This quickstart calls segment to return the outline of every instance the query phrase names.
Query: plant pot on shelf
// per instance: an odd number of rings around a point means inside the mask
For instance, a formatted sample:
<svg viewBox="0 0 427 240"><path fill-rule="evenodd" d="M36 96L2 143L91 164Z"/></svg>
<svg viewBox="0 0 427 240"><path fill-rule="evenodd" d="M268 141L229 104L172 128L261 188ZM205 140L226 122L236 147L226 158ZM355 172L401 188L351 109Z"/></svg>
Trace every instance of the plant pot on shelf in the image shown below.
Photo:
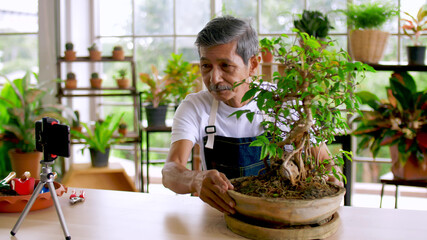
<svg viewBox="0 0 427 240"><path fill-rule="evenodd" d="M150 106L145 107L147 120L148 127L162 127L166 126L165 123L167 110L168 106L166 105L160 105L156 108L155 109L152 105L148 105Z"/></svg>
<svg viewBox="0 0 427 240"><path fill-rule="evenodd" d="M101 55L101 51L95 50L90 50L89 52L89 56L90 60L94 61L98 61L101 60L102 56Z"/></svg>
<svg viewBox="0 0 427 240"><path fill-rule="evenodd" d="M271 51L265 48L262 48L261 51L261 57L263 62L266 63L272 63L273 61L273 55Z"/></svg>
<svg viewBox="0 0 427 240"><path fill-rule="evenodd" d="M76 51L68 50L66 51L64 51L64 59L67 61L74 61L76 58Z"/></svg>
<svg viewBox="0 0 427 240"><path fill-rule="evenodd" d="M68 89L73 89L77 88L77 80L75 79L66 79L65 84L65 88Z"/></svg>
<svg viewBox="0 0 427 240"><path fill-rule="evenodd" d="M122 78L120 79L116 79L118 87L118 88L123 89L129 88L130 84L130 80L127 78Z"/></svg>
<svg viewBox="0 0 427 240"><path fill-rule="evenodd" d="M399 153L397 145L392 145L394 146L390 146L390 151L392 162L392 172L395 177L407 180L427 180L427 152L424 152L424 160L422 163L418 162L415 155L411 154L409 158L403 166L399 158L404 157Z"/></svg>
<svg viewBox="0 0 427 240"><path fill-rule="evenodd" d="M105 153L103 153L100 151L96 150L92 148L89 148L90 152L91 159L91 163L93 167L106 167L108 166L108 162L110 150L110 148L105 149Z"/></svg>
<svg viewBox="0 0 427 240"><path fill-rule="evenodd" d="M425 60L426 46L407 46L408 64L411 65L425 65Z"/></svg>
<svg viewBox="0 0 427 240"><path fill-rule="evenodd" d="M100 89L102 85L102 79L100 78L91 78L90 81L91 88L93 88Z"/></svg>
<svg viewBox="0 0 427 240"><path fill-rule="evenodd" d="M382 59L387 43L389 37L389 33L384 31L376 30L353 30L350 34L350 54L354 61L360 61L366 63L378 63Z"/></svg>
<svg viewBox="0 0 427 240"><path fill-rule="evenodd" d="M22 176L24 172L28 171L30 172L32 177L39 179L40 177L40 169L41 171L40 163L41 159L42 161L43 154L42 152L34 151L36 152L21 153L16 151L16 149L10 149L8 152L12 167L13 171L16 172L18 178Z"/></svg>

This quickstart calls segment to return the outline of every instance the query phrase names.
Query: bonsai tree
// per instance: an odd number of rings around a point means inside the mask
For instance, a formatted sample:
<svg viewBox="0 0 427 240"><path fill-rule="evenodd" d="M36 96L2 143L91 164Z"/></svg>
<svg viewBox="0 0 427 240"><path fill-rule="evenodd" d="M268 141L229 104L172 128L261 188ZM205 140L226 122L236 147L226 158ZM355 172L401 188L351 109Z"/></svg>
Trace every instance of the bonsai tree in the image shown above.
<svg viewBox="0 0 427 240"><path fill-rule="evenodd" d="M364 149L369 148L375 159L381 146L389 146L397 148L398 154L397 159L391 159L398 165L406 166L404 165L411 161L417 166L420 165L424 172L427 168L427 91L417 91L417 87L413 78L406 72L401 72L397 73L393 73L390 79L390 86L386 88L388 100L381 100L374 94L367 91L363 91L356 93L362 103L370 106L372 110L355 119L359 124L357 129L352 134L362 137L357 149ZM392 167L396 167L394 163Z"/></svg>
<svg viewBox="0 0 427 240"><path fill-rule="evenodd" d="M275 85L267 84L262 78L250 83L250 90L244 95L242 102L251 99L256 102L260 111L265 115L265 119L262 123L266 130L264 134L258 137L251 145L261 147L261 158L264 162L267 171L266 175L260 175L258 179L268 178L273 180L269 187L275 189L267 193L262 193L263 196L278 197L285 197L284 192L287 189L304 186L310 183L324 183L326 175L332 174L338 178L346 178L334 167L328 169L328 165L334 164L339 167L344 163L342 153L347 155L351 154L342 150L340 154L330 155L330 159L320 161L313 151L313 147L317 147L326 142L331 142L340 131L348 129L347 117L343 112L344 108L347 114L352 114L358 110L358 102L356 96L352 93L356 84L355 79L357 72L373 71L372 68L359 62L352 62L346 51L326 49L321 45L333 46L334 42L329 40L325 42L318 40L313 36L295 30L301 35L301 46L295 45L288 46L285 42L286 35L272 40L270 48L274 50L275 58L285 66L283 75L277 72L273 73L273 81ZM235 189L240 188L242 193L256 192L258 188L253 186L258 182L253 180L251 184L235 184ZM243 110L233 113L240 117L244 113L250 122L257 113L247 110ZM292 149L284 150L285 145L291 145ZM266 159L270 158L270 164Z"/></svg>
<svg viewBox="0 0 427 240"><path fill-rule="evenodd" d="M166 75L165 78L170 80L171 84L171 95L174 99L175 103L179 104L189 93L193 92L197 84L196 80L201 76L200 74L198 65L194 65L182 59L182 54L176 54L172 53L165 70Z"/></svg>
<svg viewBox="0 0 427 240"><path fill-rule="evenodd" d="M324 38L327 36L330 29L334 29L332 25L330 23L327 17L322 14L322 13L318 11L314 11L304 10L302 14L303 15L298 15L300 19L294 20L294 27L301 31L306 33L317 38Z"/></svg>
<svg viewBox="0 0 427 240"><path fill-rule="evenodd" d="M66 49L64 53L65 57L64 55L65 60L70 61L72 61L76 59L76 52L74 51L74 47L73 43L69 42L68 41L65 45L65 49Z"/></svg>

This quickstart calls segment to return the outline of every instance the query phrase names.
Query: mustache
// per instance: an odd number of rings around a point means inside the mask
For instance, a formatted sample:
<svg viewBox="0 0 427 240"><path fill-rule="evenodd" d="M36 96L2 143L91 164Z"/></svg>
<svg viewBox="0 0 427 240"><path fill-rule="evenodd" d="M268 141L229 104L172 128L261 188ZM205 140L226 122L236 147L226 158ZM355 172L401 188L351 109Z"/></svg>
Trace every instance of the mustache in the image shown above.
<svg viewBox="0 0 427 240"><path fill-rule="evenodd" d="M232 86L222 85L210 85L208 89L210 90L208 91L217 91L228 90L232 90Z"/></svg>

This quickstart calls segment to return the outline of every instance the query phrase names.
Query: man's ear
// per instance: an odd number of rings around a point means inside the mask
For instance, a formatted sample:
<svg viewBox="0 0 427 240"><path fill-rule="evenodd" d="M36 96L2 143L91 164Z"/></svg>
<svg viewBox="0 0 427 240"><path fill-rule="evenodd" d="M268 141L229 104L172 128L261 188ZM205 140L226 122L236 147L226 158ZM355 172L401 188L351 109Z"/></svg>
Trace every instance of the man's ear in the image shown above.
<svg viewBox="0 0 427 240"><path fill-rule="evenodd" d="M258 74L258 68L260 64L261 58L259 55L253 55L249 60L249 74L250 76L254 76L254 75Z"/></svg>

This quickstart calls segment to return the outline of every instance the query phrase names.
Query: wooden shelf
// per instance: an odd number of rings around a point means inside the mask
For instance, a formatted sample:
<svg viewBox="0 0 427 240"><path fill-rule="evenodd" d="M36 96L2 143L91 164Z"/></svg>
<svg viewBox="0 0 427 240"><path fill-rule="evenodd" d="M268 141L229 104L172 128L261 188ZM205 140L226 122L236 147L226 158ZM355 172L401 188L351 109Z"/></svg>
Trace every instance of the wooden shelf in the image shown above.
<svg viewBox="0 0 427 240"><path fill-rule="evenodd" d="M133 182L131 178L127 174L121 164L117 163L109 163L109 167L92 167L90 163L86 164L73 164L70 169L65 175L63 179L62 184L67 187L83 188L100 189L110 190L129 191L137 191Z"/></svg>
<svg viewBox="0 0 427 240"><path fill-rule="evenodd" d="M90 60L89 56L85 56L87 57L76 57L76 59L72 61L65 60L65 58L63 57L58 58L58 62L72 63L73 62L117 62L126 61L131 62L133 61L133 57L131 56L127 56L123 59L125 60L116 60L111 58L113 57L109 56L105 56L101 57L101 60Z"/></svg>

